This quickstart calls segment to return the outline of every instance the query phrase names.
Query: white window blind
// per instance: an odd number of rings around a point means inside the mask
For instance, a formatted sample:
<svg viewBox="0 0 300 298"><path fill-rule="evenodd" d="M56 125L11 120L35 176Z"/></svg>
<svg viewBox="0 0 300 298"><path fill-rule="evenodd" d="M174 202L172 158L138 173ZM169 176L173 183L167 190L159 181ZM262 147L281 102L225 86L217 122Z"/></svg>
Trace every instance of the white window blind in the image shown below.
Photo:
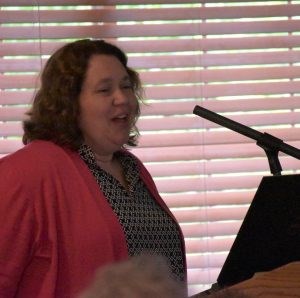
<svg viewBox="0 0 300 298"><path fill-rule="evenodd" d="M118 45L128 53L130 65L140 72L146 91L147 105L143 106L139 126L142 135L139 147L133 150L145 163L155 180L161 194L177 218L184 232L187 250L189 293L193 294L208 288L215 281L260 181L264 175L271 175L265 153L253 140L192 114L195 105L199 105L260 131L269 133L296 147L300 148L300 1L203 1L197 0L177 1L143 0L139 1L53 0L0 0L0 157L21 147L22 126L21 121L30 104L35 89L38 84L38 73L51 53L66 42L81 38L103 38ZM300 167L300 161L281 153L280 159L284 174L297 172Z"/></svg>

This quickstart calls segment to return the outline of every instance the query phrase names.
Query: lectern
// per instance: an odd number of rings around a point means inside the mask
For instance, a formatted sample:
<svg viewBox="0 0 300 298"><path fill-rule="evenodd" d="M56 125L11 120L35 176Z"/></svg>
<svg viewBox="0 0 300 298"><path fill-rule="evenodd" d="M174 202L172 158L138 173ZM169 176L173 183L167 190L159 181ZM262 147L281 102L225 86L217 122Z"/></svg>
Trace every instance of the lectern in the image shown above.
<svg viewBox="0 0 300 298"><path fill-rule="evenodd" d="M198 297L210 294L211 290L225 288L251 278L255 273L269 271L289 263L296 261L300 261L300 175L287 175L281 176L282 168L278 156L278 152L283 152L300 160L300 150L267 133L262 133L244 125L199 106L195 106L193 113L204 118L226 127L255 140L257 145L264 149L268 159L271 172L273 176L263 177L242 224L228 255L217 279L217 283L213 285L212 289L201 293L192 297Z"/></svg>
<svg viewBox="0 0 300 298"><path fill-rule="evenodd" d="M217 281L220 287L229 286L250 278L256 273L268 271L294 261L300 261L300 175L284 175L282 176L273 176L263 177L238 233L228 255L219 275Z"/></svg>

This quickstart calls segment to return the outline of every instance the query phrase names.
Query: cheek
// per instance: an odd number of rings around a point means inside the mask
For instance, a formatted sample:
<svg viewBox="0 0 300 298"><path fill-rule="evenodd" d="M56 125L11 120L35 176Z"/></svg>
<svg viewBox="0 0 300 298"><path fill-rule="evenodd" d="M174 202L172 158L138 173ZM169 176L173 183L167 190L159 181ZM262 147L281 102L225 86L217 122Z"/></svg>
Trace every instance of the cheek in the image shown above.
<svg viewBox="0 0 300 298"><path fill-rule="evenodd" d="M83 132L89 131L95 124L95 119L99 118L97 115L96 109L90 105L86 105L83 103L82 105L81 103L80 109L79 124Z"/></svg>
<svg viewBox="0 0 300 298"><path fill-rule="evenodd" d="M100 119L106 115L109 114L109 110L108 109L105 105L101 104L101 105L95 100L82 105L81 107L81 111L82 119L84 119L86 121L95 121L97 118L98 120Z"/></svg>

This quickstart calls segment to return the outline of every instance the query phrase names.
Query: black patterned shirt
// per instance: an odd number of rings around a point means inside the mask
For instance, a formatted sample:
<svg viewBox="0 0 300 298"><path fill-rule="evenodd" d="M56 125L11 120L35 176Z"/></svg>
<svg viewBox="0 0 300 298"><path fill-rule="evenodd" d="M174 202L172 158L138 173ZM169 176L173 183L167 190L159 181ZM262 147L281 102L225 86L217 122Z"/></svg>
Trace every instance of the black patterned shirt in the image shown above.
<svg viewBox="0 0 300 298"><path fill-rule="evenodd" d="M141 179L138 171L137 162L133 156L124 153L120 151L115 153L115 157L119 159L124 171L125 177L129 187L127 191L118 180L98 166L93 153L90 147L86 145L82 145L79 150L80 155L87 165L92 173L123 228L130 256L138 255L143 252L160 255L166 259L175 278L181 281L185 280L185 272L184 259L181 242L181 237L177 226L174 221L167 212L162 209L152 196Z"/></svg>

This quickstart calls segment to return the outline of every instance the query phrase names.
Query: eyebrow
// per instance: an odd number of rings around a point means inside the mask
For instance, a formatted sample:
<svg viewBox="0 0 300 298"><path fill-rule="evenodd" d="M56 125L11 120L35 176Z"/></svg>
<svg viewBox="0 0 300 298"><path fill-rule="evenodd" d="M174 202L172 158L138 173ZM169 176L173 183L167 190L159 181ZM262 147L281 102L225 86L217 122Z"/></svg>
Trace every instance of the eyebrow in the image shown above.
<svg viewBox="0 0 300 298"><path fill-rule="evenodd" d="M104 78L96 82L97 85L105 83L109 83L113 81L113 79L111 78ZM124 82L128 82L126 81L130 82L131 81L129 76L127 75L126 75L119 81Z"/></svg>

